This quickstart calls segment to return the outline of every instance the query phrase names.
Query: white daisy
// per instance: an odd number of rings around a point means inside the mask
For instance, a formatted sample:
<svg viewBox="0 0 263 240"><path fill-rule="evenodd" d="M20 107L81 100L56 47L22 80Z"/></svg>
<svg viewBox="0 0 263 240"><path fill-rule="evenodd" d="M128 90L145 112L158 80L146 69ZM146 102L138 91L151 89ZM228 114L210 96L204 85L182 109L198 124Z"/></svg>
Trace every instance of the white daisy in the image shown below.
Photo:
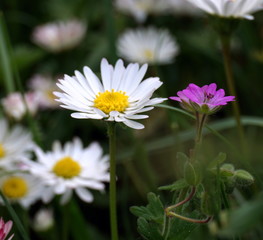
<svg viewBox="0 0 263 240"><path fill-rule="evenodd" d="M9 129L7 121L5 119L1 119L0 122L0 130L1 128L0 135L0 168L8 169L13 168L14 163L20 162L23 161L29 157L29 152L33 150L34 145L30 132L29 132L20 126L16 126L11 129Z"/></svg>
<svg viewBox="0 0 263 240"><path fill-rule="evenodd" d="M17 174L5 175L1 177L0 178L0 189L1 191L8 200L12 203L17 203L24 207L25 208L27 208L38 200L39 200L43 192L44 188L40 179L36 177L26 173L15 173ZM0 201L3 205L3 201L1 198Z"/></svg>
<svg viewBox="0 0 263 240"><path fill-rule="evenodd" d="M252 20L253 18L252 13L263 8L263 1L261 0L187 0L196 6L209 14L216 15L223 17L245 18L248 19Z"/></svg>
<svg viewBox="0 0 263 240"><path fill-rule="evenodd" d="M153 27L147 28L141 28L134 30L128 30L121 35L118 40L117 46L118 54L125 59L129 61L134 62L154 64L164 64L172 62L174 58L178 53L179 48L175 40L167 30L161 29L157 29Z"/></svg>
<svg viewBox="0 0 263 240"><path fill-rule="evenodd" d="M62 103L61 107L77 111L77 112L71 114L72 118L85 119L103 119L107 121L112 121L121 122L130 127L136 129L141 129L145 126L135 121L134 120L149 118L147 115L141 115L141 113L153 109L153 105L163 102L166 98L158 98L150 99L154 91L162 85L158 77L152 77L142 81L143 78L147 70L147 64L145 64L140 68L138 63L130 64L125 68L122 60L118 60L114 67L108 63L106 59L102 59L101 64L101 73L102 83L89 67L84 67L84 75L77 71L76 70L74 78L67 75L66 74L64 80L59 80L58 87L62 89L64 93L57 92L53 93L59 98L58 101Z"/></svg>
<svg viewBox="0 0 263 240"><path fill-rule="evenodd" d="M58 90L58 89L55 82L51 77L52 76L37 74L31 78L29 86L34 92L36 95L38 99L39 106L42 108L56 108L58 107L58 103L59 102L55 101L55 96L53 93L53 91Z"/></svg>
<svg viewBox="0 0 263 240"><path fill-rule="evenodd" d="M190 3L186 0L168 0L170 7L170 11L176 15L186 15L195 16L199 16L201 12L201 10L197 8Z"/></svg>
<svg viewBox="0 0 263 240"><path fill-rule="evenodd" d="M88 188L102 191L105 187L103 181L109 181L108 167L109 168L108 156L102 156L103 153L101 148L98 143L92 143L88 148L83 148L82 142L77 137L71 142L66 143L63 149L59 142L54 142L52 152L43 152L38 146L35 151L37 157L36 162L29 162L29 171L33 174L41 178L47 187L43 194L42 200L49 203L55 194L62 194L61 203L65 203L70 199L73 188L77 195L85 202L93 202L93 196L90 191L85 188Z"/></svg>
<svg viewBox="0 0 263 240"><path fill-rule="evenodd" d="M169 7L168 0L115 0L115 4L117 9L131 15L139 22L144 22L149 14L159 14L168 13L169 11Z"/></svg>
<svg viewBox="0 0 263 240"><path fill-rule="evenodd" d="M61 21L53 22L38 26L34 30L32 36L32 41L38 45L52 52L58 52L72 48L78 45L85 36L87 25L82 22L78 20L69 20L65 21Z"/></svg>

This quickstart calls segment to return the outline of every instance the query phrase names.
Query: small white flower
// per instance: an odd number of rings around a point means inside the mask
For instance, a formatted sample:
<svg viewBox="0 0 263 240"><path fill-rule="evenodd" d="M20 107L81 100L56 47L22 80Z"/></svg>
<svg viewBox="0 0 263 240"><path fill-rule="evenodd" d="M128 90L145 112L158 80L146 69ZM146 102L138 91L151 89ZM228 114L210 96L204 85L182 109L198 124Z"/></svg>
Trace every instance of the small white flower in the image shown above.
<svg viewBox="0 0 263 240"><path fill-rule="evenodd" d="M125 68L122 60L118 60L114 67L108 63L106 59L102 59L101 64L101 73L102 83L89 67L84 67L84 76L79 71L75 71L75 76L73 77L66 75L64 79L59 81L58 87L62 89L64 93L57 92L53 93L59 98L58 101L62 103L61 107L77 111L77 112L71 114L72 118L85 119L103 119L107 121L112 121L121 122L130 127L136 129L141 129L145 127L143 125L133 120L144 119L149 116L140 114L153 109L153 105L163 102L166 98L156 98L150 99L154 91L162 85L158 77L152 77L142 81L143 78L147 70L147 64L145 64L140 68L138 63L130 64Z"/></svg>
<svg viewBox="0 0 263 240"><path fill-rule="evenodd" d="M169 12L169 5L167 0L116 0L115 3L117 9L131 15L139 22L144 22L149 14L160 14Z"/></svg>
<svg viewBox="0 0 263 240"><path fill-rule="evenodd" d="M78 45L84 37L86 32L86 26L83 22L76 20L69 20L67 21L61 21L53 22L42 25L36 27L33 32L32 37L33 42L49 51L54 52L59 52L65 50L70 49Z"/></svg>
<svg viewBox="0 0 263 240"><path fill-rule="evenodd" d="M53 211L49 209L43 208L44 209L40 209L36 214L34 218L33 226L34 230L42 232L42 231L46 231L52 227L53 225L54 227L54 220Z"/></svg>
<svg viewBox="0 0 263 240"><path fill-rule="evenodd" d="M56 102L55 100L55 96L52 92L58 89L55 82L50 76L40 75L42 74L36 74L31 78L29 86L34 92L37 96L39 105L41 108L57 108L58 106L57 100Z"/></svg>
<svg viewBox="0 0 263 240"><path fill-rule="evenodd" d="M72 141L65 144L64 149L59 142L54 142L52 151L44 153L38 146L35 151L37 158L36 162L31 161L29 164L29 171L33 174L41 178L46 186L46 190L43 192L43 196L42 198L44 202L50 202L55 194L62 194L61 203L65 203L70 199L73 188L77 195L85 202L93 202L93 196L90 191L85 188L88 188L103 191L104 189L104 181L109 181L108 167L109 168L108 156L102 156L102 149L98 143L92 143L88 148L83 148L82 142L77 137Z"/></svg>
<svg viewBox="0 0 263 240"><path fill-rule="evenodd" d="M201 12L201 11L186 0L167 0L169 3L170 7L170 11L176 15L182 15L199 16Z"/></svg>
<svg viewBox="0 0 263 240"><path fill-rule="evenodd" d="M33 115L35 114L37 110L39 105L38 98L36 94L32 92L29 92L25 94L25 98L23 100L23 96L19 92L16 92L9 94L6 98L2 99L2 103L5 113L10 117L15 119L16 120L21 120L22 118L26 113L27 109Z"/></svg>
<svg viewBox="0 0 263 240"><path fill-rule="evenodd" d="M147 63L152 64L163 64L172 62L174 58L178 53L179 48L175 40L167 30L157 29L153 27L147 28L141 28L134 30L128 30L122 34L118 40L117 47L119 55L127 60L131 62Z"/></svg>
<svg viewBox="0 0 263 240"><path fill-rule="evenodd" d="M39 178L36 177L26 173L16 173L18 174L6 175L0 177L0 189L1 191L8 200L13 203L18 203L25 208L27 208L38 200L40 199L42 192L43 194L44 187L41 182ZM1 198L0 201L3 205L3 201Z"/></svg>
<svg viewBox="0 0 263 240"><path fill-rule="evenodd" d="M7 120L1 119L0 121L0 130L1 128L0 135L0 168L3 168L8 169L13 168L14 163L19 163L25 159L29 158L29 151L32 151L34 144L32 140L31 135L30 133L20 126L16 126L10 130L6 121Z"/></svg>
<svg viewBox="0 0 263 240"><path fill-rule="evenodd" d="M252 13L263 8L263 1L261 0L187 0L196 6L209 14L216 15L223 17L245 18L248 19L252 20L253 18Z"/></svg>

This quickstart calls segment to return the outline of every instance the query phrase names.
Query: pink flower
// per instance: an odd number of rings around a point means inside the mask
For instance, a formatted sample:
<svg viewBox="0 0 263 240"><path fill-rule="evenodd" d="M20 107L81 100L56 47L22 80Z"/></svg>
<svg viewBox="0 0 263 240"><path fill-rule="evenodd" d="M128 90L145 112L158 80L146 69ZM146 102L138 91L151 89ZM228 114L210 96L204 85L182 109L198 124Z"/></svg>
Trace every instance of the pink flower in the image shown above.
<svg viewBox="0 0 263 240"><path fill-rule="evenodd" d="M13 223L11 220L5 223L1 217L0 219L0 240L5 240L6 237L10 231L12 227ZM10 240L13 238L14 234L7 239Z"/></svg>
<svg viewBox="0 0 263 240"><path fill-rule="evenodd" d="M2 104L5 112L8 116L13 118L16 120L21 120L24 115L26 114L27 109L27 107L29 112L33 115L35 114L38 108L39 103L38 100L38 96L32 92L29 92L25 94L25 99L27 106L25 105L22 94L18 92L14 92L14 93L9 94L6 98L2 99Z"/></svg>
<svg viewBox="0 0 263 240"><path fill-rule="evenodd" d="M228 102L233 101L235 100L235 96L225 96L225 91L222 89L216 90L217 86L215 83L209 84L211 85L206 85L202 87L198 87L197 85L191 83L187 88L181 91L177 92L178 96L172 97L169 98L176 101L178 101L181 103L182 107L189 111L194 112L198 112L206 114L211 114L217 111L222 105L226 105Z"/></svg>

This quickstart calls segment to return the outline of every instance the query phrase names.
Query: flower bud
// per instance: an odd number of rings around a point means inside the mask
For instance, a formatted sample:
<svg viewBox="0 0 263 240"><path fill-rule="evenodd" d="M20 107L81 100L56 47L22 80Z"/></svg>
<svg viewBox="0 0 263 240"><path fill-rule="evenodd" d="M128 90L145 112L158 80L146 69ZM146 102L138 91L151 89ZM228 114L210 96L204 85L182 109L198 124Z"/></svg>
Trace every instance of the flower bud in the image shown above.
<svg viewBox="0 0 263 240"><path fill-rule="evenodd" d="M40 209L36 214L34 218L34 223L33 227L36 231L40 232L44 232L49 230L49 229L53 227L54 223L54 221L53 212L49 209Z"/></svg>
<svg viewBox="0 0 263 240"><path fill-rule="evenodd" d="M236 170L235 173L234 177L237 185L242 186L247 186L253 183L254 181L254 177L248 172L244 170L240 169L238 170Z"/></svg>

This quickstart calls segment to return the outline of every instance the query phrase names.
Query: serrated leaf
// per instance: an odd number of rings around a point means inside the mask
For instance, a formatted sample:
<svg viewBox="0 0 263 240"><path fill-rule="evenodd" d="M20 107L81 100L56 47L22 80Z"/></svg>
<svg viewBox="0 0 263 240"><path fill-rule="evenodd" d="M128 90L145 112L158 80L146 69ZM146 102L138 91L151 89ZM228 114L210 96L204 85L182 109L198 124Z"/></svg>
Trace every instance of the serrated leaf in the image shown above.
<svg viewBox="0 0 263 240"><path fill-rule="evenodd" d="M212 160L208 166L208 169L212 169L217 167L217 166L222 164L226 159L226 154L221 152L220 152L217 157L213 160Z"/></svg>
<svg viewBox="0 0 263 240"><path fill-rule="evenodd" d="M149 193L148 195L148 199L149 203L146 207L142 206L141 207L135 206L131 207L130 210L134 215L138 217L142 217L150 221L153 221L160 224L163 224L164 208L162 203L159 198L159 196L157 196L153 193Z"/></svg>
<svg viewBox="0 0 263 240"><path fill-rule="evenodd" d="M178 180L172 184L164 186L159 187L158 189L161 190L166 190L173 191L180 190L189 186L189 185L186 181L185 179L180 179Z"/></svg>
<svg viewBox="0 0 263 240"><path fill-rule="evenodd" d="M144 239L149 240L163 240L163 236L162 238L161 234L158 229L158 225L147 221L147 220L141 217L140 217L137 222L138 226L138 231L142 236Z"/></svg>
<svg viewBox="0 0 263 240"><path fill-rule="evenodd" d="M182 220L181 220L177 218L173 218L171 221L170 233L168 239L169 240L185 240L194 230L195 229L200 226L200 224L192 223ZM188 217L197 219L200 218L200 214L197 214L199 213L195 211L188 215Z"/></svg>

